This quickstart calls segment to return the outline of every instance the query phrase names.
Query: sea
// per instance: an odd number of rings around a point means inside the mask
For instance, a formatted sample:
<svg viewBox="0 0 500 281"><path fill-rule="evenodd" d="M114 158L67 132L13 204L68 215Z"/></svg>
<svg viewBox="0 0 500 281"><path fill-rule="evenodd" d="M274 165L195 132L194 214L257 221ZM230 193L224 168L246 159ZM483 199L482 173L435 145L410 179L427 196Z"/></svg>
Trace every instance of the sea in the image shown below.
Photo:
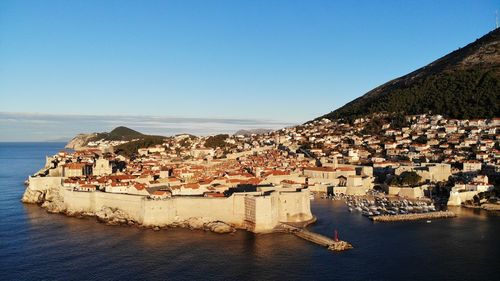
<svg viewBox="0 0 500 281"><path fill-rule="evenodd" d="M311 201L313 213L319 220L308 228L314 231L331 237L337 229L340 238L353 244L354 249L343 252L333 252L289 234L254 234L244 231L238 231L233 234L217 234L199 230L173 229L154 231L125 226L106 226L91 218L78 219L57 214L50 214L38 206L21 203L25 180L44 165L45 155L53 155L64 147L64 143L0 143L0 280L500 280L500 216L483 211L455 208L458 218L427 221L384 223L374 223L358 213L350 213L343 202L321 199Z"/></svg>

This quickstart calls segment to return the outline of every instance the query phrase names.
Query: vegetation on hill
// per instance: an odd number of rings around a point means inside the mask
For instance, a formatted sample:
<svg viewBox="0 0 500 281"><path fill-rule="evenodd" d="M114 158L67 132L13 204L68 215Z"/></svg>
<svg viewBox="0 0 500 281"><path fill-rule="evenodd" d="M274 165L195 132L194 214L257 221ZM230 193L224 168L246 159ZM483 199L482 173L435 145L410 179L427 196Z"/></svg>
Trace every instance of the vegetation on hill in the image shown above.
<svg viewBox="0 0 500 281"><path fill-rule="evenodd" d="M395 176L390 180L389 184L391 185L400 186L415 186L419 184L421 180L421 176L419 176L416 172L410 171L412 172L406 171L397 176Z"/></svg>
<svg viewBox="0 0 500 281"><path fill-rule="evenodd" d="M165 137L159 136L149 136L143 135L141 139L122 144L115 147L114 148L114 152L117 154L122 155L127 157L131 157L137 154L138 149L141 148L152 147L150 146L161 145L164 141Z"/></svg>
<svg viewBox="0 0 500 281"><path fill-rule="evenodd" d="M217 134L219 135L209 136L205 142L205 147L214 149L218 147L222 148L226 146L228 144L224 141L230 136L227 134Z"/></svg>
<svg viewBox="0 0 500 281"><path fill-rule="evenodd" d="M110 132L109 131L109 136L112 137L131 136L143 136L143 134L139 132L129 128L122 126L118 126L120 127L117 127Z"/></svg>
<svg viewBox="0 0 500 281"><path fill-rule="evenodd" d="M423 114L430 113L443 115L450 118L466 119L481 118L491 118L500 116L500 29L496 29L465 47L455 51L432 63L407 75L388 82L334 111L319 118L338 119L342 118L348 121L374 113L397 113L403 115Z"/></svg>
<svg viewBox="0 0 500 281"><path fill-rule="evenodd" d="M123 126L121 126L114 129L110 132L108 132L98 133L94 138L94 140L105 140L112 141L129 140L136 139L145 136L144 134Z"/></svg>

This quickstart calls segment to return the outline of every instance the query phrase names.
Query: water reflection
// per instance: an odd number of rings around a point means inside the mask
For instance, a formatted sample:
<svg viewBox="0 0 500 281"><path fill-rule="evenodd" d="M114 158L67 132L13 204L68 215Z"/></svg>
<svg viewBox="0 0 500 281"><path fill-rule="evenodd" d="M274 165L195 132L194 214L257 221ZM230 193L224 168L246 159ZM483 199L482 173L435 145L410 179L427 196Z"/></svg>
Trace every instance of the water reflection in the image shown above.
<svg viewBox="0 0 500 281"><path fill-rule="evenodd" d="M478 276L485 278L499 272L498 268L489 266L500 260L497 236L500 230L498 217L481 210L453 208L459 217L451 219L433 220L430 224L423 221L388 223L374 223L357 213L349 213L343 202L318 199L312 202L313 213L318 217L318 222L309 228L330 237L335 229L339 230L340 237L354 243L355 249L342 253L332 253L323 248L288 234L269 234L257 235L243 231L238 231L231 235L222 235L209 232L184 229L172 229L156 231L125 226L109 226L99 223L93 218L79 219L56 214L50 214L36 205L24 205L18 202L20 217L12 232L5 231L13 242L5 247L8 253L23 256L22 262L16 258L11 258L7 262L17 262L14 276L20 279L31 279L21 271L28 271L35 276L53 280L82 279L128 279L132 276L155 279L173 275L176 279L266 279L336 279L368 280L377 276L379 280L399 280L401 276L411 276L417 279L461 279L474 279ZM58 264L58 268L51 271L41 270ZM482 268L478 274L465 268ZM420 266L414 267L415 261ZM21 234L16 236L14 230Z"/></svg>

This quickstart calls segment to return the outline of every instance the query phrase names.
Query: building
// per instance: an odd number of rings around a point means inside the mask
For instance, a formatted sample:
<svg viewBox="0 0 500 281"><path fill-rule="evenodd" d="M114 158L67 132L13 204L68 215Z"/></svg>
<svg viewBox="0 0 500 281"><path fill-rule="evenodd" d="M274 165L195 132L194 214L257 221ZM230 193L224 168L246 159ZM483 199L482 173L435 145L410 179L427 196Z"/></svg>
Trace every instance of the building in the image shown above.
<svg viewBox="0 0 500 281"><path fill-rule="evenodd" d="M463 172L466 173L476 173L482 170L482 163L478 161L470 160L472 161L464 161L463 164Z"/></svg>
<svg viewBox="0 0 500 281"><path fill-rule="evenodd" d="M94 165L93 168L93 175L100 176L104 175L108 175L112 174L112 168L109 162L109 160L102 158L100 158L96 160Z"/></svg>

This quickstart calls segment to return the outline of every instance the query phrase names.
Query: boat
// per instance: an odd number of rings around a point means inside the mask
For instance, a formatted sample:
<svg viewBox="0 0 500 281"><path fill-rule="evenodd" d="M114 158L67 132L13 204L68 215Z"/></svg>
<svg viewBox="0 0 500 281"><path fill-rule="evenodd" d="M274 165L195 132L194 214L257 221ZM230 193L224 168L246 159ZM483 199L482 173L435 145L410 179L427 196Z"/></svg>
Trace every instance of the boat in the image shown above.
<svg viewBox="0 0 500 281"><path fill-rule="evenodd" d="M367 216L373 216L373 213L368 211L364 211L363 210L362 215Z"/></svg>

